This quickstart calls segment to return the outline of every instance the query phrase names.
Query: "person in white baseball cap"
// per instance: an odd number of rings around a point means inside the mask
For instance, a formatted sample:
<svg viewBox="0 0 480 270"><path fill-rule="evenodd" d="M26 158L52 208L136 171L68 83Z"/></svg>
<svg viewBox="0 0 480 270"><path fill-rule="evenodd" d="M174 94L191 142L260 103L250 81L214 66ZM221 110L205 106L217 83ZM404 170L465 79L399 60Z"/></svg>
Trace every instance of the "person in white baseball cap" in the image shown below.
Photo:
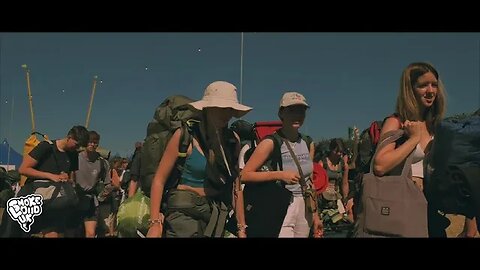
<svg viewBox="0 0 480 270"><path fill-rule="evenodd" d="M314 237L323 237L323 224L318 215L314 192L312 198L312 182L311 177L313 170L313 157L314 145L311 138L299 133L299 129L303 125L309 106L304 96L297 92L285 92L280 101L278 115L284 125L276 133L268 136L258 145L243 169L241 179L243 183L254 183L280 180L283 187L290 191L293 197L288 205L284 205L282 209L271 209L270 212L278 211L278 216L284 215L283 221L279 220L274 227L278 228L278 237L309 237L311 227L313 226ZM258 170L269 160L281 160L281 166L272 166L268 172ZM279 196L278 201L288 201ZM270 213L265 213L262 217L267 217ZM250 225L254 225L252 221L247 220ZM270 219L263 222L272 222ZM245 188L246 195L249 190Z"/></svg>
<svg viewBox="0 0 480 270"><path fill-rule="evenodd" d="M306 102L306 101L305 97L301 94L297 92L285 92L280 102L280 107L286 107L296 105L302 105L308 108L310 107Z"/></svg>

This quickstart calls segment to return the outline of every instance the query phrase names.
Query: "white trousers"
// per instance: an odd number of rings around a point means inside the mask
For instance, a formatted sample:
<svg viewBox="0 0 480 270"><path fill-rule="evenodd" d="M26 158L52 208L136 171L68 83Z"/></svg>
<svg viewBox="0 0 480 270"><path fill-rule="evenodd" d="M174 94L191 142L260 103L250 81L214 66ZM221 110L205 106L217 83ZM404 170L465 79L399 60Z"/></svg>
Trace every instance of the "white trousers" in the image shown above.
<svg viewBox="0 0 480 270"><path fill-rule="evenodd" d="M285 216L279 236L281 238L305 238L309 236L310 228L312 224L312 215L310 214L306 216L305 202L303 197L294 197L293 201L288 207L286 216Z"/></svg>

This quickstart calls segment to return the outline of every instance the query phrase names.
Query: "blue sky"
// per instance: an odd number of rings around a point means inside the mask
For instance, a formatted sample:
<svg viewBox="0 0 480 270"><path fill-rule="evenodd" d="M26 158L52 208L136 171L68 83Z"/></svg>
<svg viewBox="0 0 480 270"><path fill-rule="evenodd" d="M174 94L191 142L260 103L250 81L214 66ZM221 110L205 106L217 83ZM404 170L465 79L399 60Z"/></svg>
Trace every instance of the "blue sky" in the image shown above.
<svg viewBox="0 0 480 270"><path fill-rule="evenodd" d="M413 61L430 61L438 70L447 92L447 115L474 111L480 107L480 33L270 33L258 32L243 34L243 77L241 81L241 33L0 33L0 139L7 138L16 151L21 151L31 129L25 73L20 65L27 64L31 71L30 78L37 131L46 133L52 138L62 138L72 125L85 124L94 74L99 77L92 109L89 128L101 133L101 146L124 155L133 151L134 141L140 141L146 136L146 127L157 105L169 95L183 94L194 99L200 99L206 86L215 80L225 80L237 85L244 104L255 108L243 118L249 121L276 120L279 101L285 90L302 92L311 106L302 130L316 139L347 136L347 127L355 125L363 129L373 120L381 119L393 112L402 70Z"/></svg>

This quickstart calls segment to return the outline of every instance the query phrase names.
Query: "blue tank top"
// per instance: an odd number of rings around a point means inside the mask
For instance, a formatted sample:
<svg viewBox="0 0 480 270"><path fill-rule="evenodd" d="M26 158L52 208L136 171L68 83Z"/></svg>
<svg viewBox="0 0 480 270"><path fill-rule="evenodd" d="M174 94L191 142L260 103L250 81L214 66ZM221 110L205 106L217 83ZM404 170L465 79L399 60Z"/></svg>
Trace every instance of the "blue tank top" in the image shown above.
<svg viewBox="0 0 480 270"><path fill-rule="evenodd" d="M204 187L204 182L206 178L206 170L205 172L206 164L206 158L200 153L196 147L193 147L191 155L186 158L184 166L181 172L181 178L179 182L180 184L184 184L193 187Z"/></svg>

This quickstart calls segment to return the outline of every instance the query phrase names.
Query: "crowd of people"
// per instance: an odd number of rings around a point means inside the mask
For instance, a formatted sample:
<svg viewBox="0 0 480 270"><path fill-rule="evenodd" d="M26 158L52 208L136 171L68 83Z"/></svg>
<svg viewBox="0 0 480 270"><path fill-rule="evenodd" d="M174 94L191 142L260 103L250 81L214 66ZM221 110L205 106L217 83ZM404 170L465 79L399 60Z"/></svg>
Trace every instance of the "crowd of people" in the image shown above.
<svg viewBox="0 0 480 270"><path fill-rule="evenodd" d="M275 133L258 142L248 159L243 156L242 139L228 124L232 118L240 118L254 109L238 102L236 87L229 82L217 81L206 86L202 99L188 104L189 108L200 115L200 122L188 130L191 136L184 157L179 154L183 133L182 129L175 130L167 144L151 183L151 190L146 194L150 199L149 230L145 237L225 237L228 232L242 239L249 236L249 219L254 217L249 208L250 196L244 186L259 187L269 183L288 191L289 201L286 209L281 214L281 226L275 235L279 237L327 237L331 231L346 231L345 236L352 234L358 213L356 196L360 196L361 190L355 180L360 172L356 162L355 146L359 141L359 130L355 130L353 156L342 138L332 138L324 155L316 155L315 143L299 132L312 105L300 92L287 91L281 95L277 115L283 124ZM142 143L136 143L132 159L103 157L96 151L100 141L100 133L81 126L73 126L64 138L38 144L23 160L18 173L29 177L16 196L27 196L26 190L36 190L38 181L48 179L52 185L65 182L74 187L78 200L74 207L46 208L40 216L36 217L28 236L35 237L116 237L116 214L120 205L129 197L142 190ZM405 133L403 139L389 144L379 150L372 162L373 173L379 176L388 175L413 152L410 179L422 193L426 171L424 160L435 137L435 127L445 115L446 94L439 73L431 64L420 62L408 65L402 72L396 107L385 119L381 131L381 137L401 128ZM329 176L326 189L319 194L314 192L313 175L314 162L319 163ZM472 237L477 233L475 217L467 217L464 236ZM445 237L445 227L436 227L431 221L428 225L429 236ZM178 178L174 188L166 184L175 170ZM235 222L233 231L225 226L230 222ZM270 162L275 165L265 170L264 165ZM179 156L185 162L178 166ZM431 212L423 218L430 219ZM270 198L267 190L265 199Z"/></svg>

